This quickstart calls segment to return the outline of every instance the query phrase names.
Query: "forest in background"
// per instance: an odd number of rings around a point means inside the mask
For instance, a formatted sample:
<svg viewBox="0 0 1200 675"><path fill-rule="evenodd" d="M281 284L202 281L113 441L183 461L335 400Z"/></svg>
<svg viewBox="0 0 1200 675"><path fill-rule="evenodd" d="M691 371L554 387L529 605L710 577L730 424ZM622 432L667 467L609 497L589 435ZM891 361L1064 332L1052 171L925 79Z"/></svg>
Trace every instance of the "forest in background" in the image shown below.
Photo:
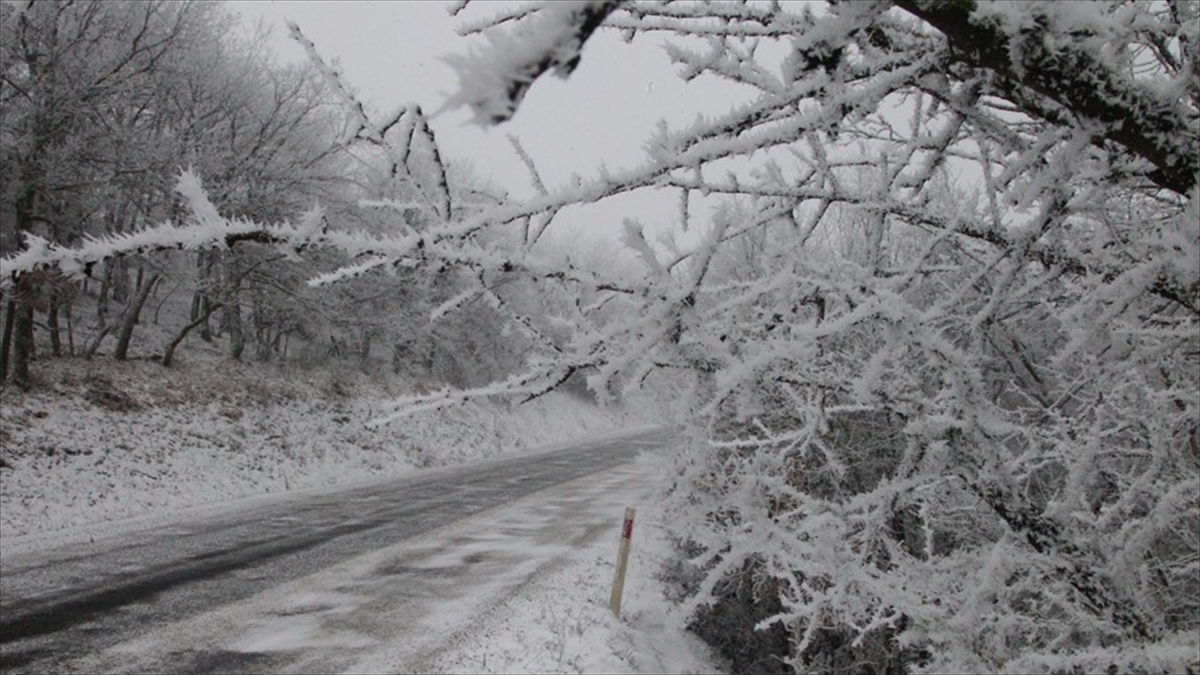
<svg viewBox="0 0 1200 675"><path fill-rule="evenodd" d="M500 200L502 193L466 166L443 157L421 110L404 108L399 123L405 149L397 155L377 143L349 143L344 95L310 64L281 65L268 50L265 29L247 34L230 7L217 2L42 2L2 5L2 92L0 246L7 257L39 245L82 246L106 236L127 234L164 222L182 222L188 215L174 185L182 169L204 177L205 193L222 215L248 221L279 222L319 204L325 222L382 236L426 228L433 218L449 218ZM53 269L27 275L0 290L4 315L0 378L24 389L34 384L29 365L38 358L153 358L168 366L190 339L221 346L230 359L310 365L338 363L365 369L385 368L433 386L472 387L515 372L530 344L497 309L479 302L434 322L429 314L464 284L457 270L399 270L326 289L310 289L305 280L351 261L344 253L323 249L303 256L278 252L249 239L232 248L118 256L90 263L80 281ZM174 326L172 339L150 341L137 327L144 322ZM497 279L521 304L520 279ZM546 298L545 318L553 317L562 298Z"/></svg>
<svg viewBox="0 0 1200 675"><path fill-rule="evenodd" d="M4 363L13 386L29 386L31 351L59 353L73 297L94 297L96 320L81 350L95 354L110 331L113 358L124 358L142 306L162 278L184 280L191 297L185 330L224 336L231 357L282 358L280 341L389 347L396 367L436 372L439 352L478 368L439 375L448 388L390 403L396 414L488 395L528 397L582 382L602 401L661 376L687 387L681 418L687 440L665 492L681 554L673 577L692 626L744 672L1146 672L1198 670L1196 632L1200 625L1200 160L1200 4L1195 1L736 3L596 1L493 8L460 1L450 8L481 41L456 63L463 77L452 103L471 106L485 124L507 120L543 73L570 77L596 30L619 31L628 41L662 35L682 78L719 77L754 89L754 101L650 139L645 164L549 191L525 156L538 197L515 203L443 157L419 107L380 116L366 110L297 26L291 32L311 53L303 69L244 68L221 59L264 58L249 45L210 40L223 15L210 4L35 3L3 7ZM678 237L651 238L632 213L619 243L639 260L637 271L587 268L537 245L562 209L649 187L679 194ZM719 206L699 216L701 199Z"/></svg>

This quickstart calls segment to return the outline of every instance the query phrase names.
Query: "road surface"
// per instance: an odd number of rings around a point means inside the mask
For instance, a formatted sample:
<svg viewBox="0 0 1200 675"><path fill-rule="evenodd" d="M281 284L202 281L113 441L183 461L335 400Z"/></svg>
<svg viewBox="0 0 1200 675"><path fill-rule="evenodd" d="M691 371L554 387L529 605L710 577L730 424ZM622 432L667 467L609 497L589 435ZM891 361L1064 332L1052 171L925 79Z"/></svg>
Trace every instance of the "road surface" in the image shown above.
<svg viewBox="0 0 1200 675"><path fill-rule="evenodd" d="M0 558L0 672L302 672L416 668L458 631L468 629L470 615L515 589L581 543L615 527L629 490L648 495L651 482L628 464L638 453L665 441L665 431L643 432L591 441L548 452L501 459L337 491L284 496L237 508L47 549L6 553Z"/></svg>

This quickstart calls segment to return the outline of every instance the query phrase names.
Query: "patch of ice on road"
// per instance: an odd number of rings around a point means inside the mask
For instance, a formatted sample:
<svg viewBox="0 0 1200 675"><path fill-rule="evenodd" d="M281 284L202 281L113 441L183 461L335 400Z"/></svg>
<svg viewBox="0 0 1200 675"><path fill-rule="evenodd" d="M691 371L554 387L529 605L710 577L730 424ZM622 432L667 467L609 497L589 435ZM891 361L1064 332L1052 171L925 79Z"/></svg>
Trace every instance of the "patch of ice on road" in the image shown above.
<svg viewBox="0 0 1200 675"><path fill-rule="evenodd" d="M309 592L292 595L281 606L277 613L287 616L322 613L341 614L352 612L359 606L366 602L370 599L362 596L336 592Z"/></svg>
<svg viewBox="0 0 1200 675"><path fill-rule="evenodd" d="M251 653L274 652L320 647L361 648L369 646L375 641L365 636L351 631L326 632L318 615L305 614L278 617L264 621L259 625L249 628L244 636L229 645L230 650Z"/></svg>

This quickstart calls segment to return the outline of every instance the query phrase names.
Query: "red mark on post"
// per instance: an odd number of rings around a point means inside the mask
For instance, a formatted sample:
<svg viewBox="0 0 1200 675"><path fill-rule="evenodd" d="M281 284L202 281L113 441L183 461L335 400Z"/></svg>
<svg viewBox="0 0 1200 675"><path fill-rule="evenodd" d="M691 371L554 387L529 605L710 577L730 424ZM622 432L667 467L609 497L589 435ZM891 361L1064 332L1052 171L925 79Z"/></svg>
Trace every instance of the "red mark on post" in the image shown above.
<svg viewBox="0 0 1200 675"><path fill-rule="evenodd" d="M612 592L610 598L610 608L614 615L619 616L629 554L635 509L631 507L626 509L618 553L618 557Z"/></svg>

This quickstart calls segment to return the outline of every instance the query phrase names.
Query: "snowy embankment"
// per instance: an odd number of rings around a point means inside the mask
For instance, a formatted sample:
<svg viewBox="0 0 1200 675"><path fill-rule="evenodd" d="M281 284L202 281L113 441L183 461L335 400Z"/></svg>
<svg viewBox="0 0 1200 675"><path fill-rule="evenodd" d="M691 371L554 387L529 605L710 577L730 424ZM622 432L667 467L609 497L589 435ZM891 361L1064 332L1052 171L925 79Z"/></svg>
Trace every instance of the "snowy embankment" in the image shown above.
<svg viewBox="0 0 1200 675"><path fill-rule="evenodd" d="M147 362L118 363L69 359L47 363L40 371L41 384L29 394L6 388L0 403L0 536L8 537L216 503L247 496L344 483L468 461L654 421L644 408L600 408L576 396L556 392L519 407L500 402L477 402L439 411L419 413L373 431L363 425L378 413L379 402L406 393L396 382L381 382L356 373L313 370L283 374L277 368L212 360L169 369Z"/></svg>
<svg viewBox="0 0 1200 675"><path fill-rule="evenodd" d="M614 517L614 527L508 599L480 616L470 632L454 636L455 645L424 665L427 672L450 673L700 673L729 672L709 646L683 628L685 621L676 605L666 598L667 587L659 576L676 555L662 522L663 514L656 504L643 502L639 506L620 618L613 615L606 604L612 587L619 530Z"/></svg>

